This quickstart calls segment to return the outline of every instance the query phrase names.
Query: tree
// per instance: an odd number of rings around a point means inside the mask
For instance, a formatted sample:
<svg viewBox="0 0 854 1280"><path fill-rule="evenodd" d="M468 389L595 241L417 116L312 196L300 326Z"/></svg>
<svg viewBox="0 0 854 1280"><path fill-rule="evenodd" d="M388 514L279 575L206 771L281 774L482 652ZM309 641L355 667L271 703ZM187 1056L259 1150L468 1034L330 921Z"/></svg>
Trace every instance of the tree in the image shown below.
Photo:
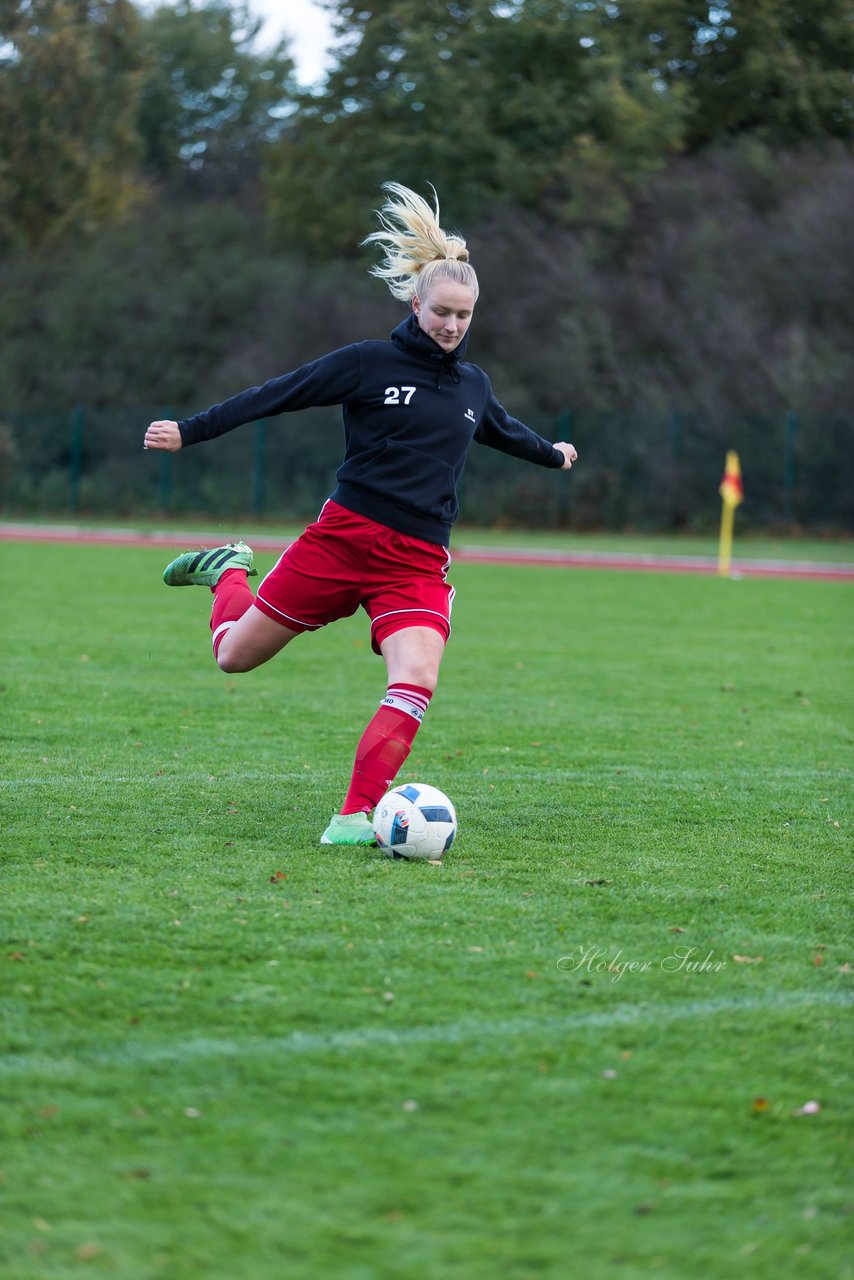
<svg viewBox="0 0 854 1280"><path fill-rule="evenodd" d="M851 68L854 63L854 24L849 0L718 0L718 4L689 0L633 0L620 6L609 5L627 57L664 87L685 86L690 92L691 116L686 138L689 149L696 149L749 133L772 145L789 146L825 138L851 139L854 122L854 98L851 91Z"/></svg>
<svg viewBox="0 0 854 1280"><path fill-rule="evenodd" d="M141 194L136 165L139 152L136 124L141 68L137 39L137 13L128 0L7 0L0 11L0 241L37 244L76 228L91 229L127 210Z"/></svg>
<svg viewBox="0 0 854 1280"><path fill-rule="evenodd" d="M322 93L302 96L298 115L268 159L267 179L271 216L284 238L301 239L319 252L349 249L365 224L365 208L383 179L393 178L421 188L430 180L444 193L453 218L470 218L496 203L547 209L560 220L620 221L626 207L621 192L682 144L683 92L679 85L661 92L646 73L628 64L596 5L556 0L437 2L402 0L370 7L329 0L337 15L340 57Z"/></svg>
<svg viewBox="0 0 854 1280"><path fill-rule="evenodd" d="M209 184L217 178L222 186L257 156L259 145L278 136L292 110L296 90L292 62L283 43L267 54L257 54L252 47L261 22L250 18L245 2L210 0L195 8L189 0L182 0L176 5L161 4L143 23L142 39L147 69L143 87L139 120L146 169L159 177L169 177L183 170L203 175Z"/></svg>
<svg viewBox="0 0 854 1280"><path fill-rule="evenodd" d="M350 249L365 227L365 208L382 180L392 177L417 187L434 182L455 218L470 219L497 204L532 209L559 225L618 231L628 227L631 203L653 175L679 153L696 151L748 135L779 148L838 137L850 142L854 117L849 68L854 62L854 31L848 0L718 0L390 0L380 3L325 0L336 19L339 56L323 92L303 94L297 114L268 158L267 183L270 217L283 240L299 240L319 254ZM609 253L614 251L614 234L605 237Z"/></svg>

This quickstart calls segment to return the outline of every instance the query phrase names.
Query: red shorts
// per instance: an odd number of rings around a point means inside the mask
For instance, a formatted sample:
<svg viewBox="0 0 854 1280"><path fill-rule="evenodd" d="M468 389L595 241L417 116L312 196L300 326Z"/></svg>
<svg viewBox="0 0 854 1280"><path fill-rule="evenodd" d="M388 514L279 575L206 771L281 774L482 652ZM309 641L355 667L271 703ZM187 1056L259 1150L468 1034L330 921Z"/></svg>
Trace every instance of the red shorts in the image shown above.
<svg viewBox="0 0 854 1280"><path fill-rule="evenodd" d="M327 500L317 521L284 551L277 564L262 581L256 595L256 608L294 632L313 631L335 620L352 615L361 604L370 618L372 647L377 654L384 639L407 626L432 627L448 640L454 589L445 581L451 558L446 548L396 531Z"/></svg>

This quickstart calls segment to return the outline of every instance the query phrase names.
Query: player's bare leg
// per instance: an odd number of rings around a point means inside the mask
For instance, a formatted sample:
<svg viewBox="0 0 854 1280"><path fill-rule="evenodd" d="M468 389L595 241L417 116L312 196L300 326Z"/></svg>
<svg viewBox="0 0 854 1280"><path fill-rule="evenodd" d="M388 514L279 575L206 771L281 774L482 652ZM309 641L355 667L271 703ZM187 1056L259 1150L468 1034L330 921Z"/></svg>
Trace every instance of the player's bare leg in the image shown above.
<svg viewBox="0 0 854 1280"><path fill-rule="evenodd" d="M248 576L257 576L252 549L242 541L220 547L184 552L170 563L162 574L168 587L201 586L210 588L214 596L211 624L214 654L221 669L229 673L246 672L263 664L284 648L298 633L265 615L254 604L255 597L248 584Z"/></svg>
<svg viewBox="0 0 854 1280"><path fill-rule="evenodd" d="M220 668L227 673L247 672L267 662L285 647L298 633L275 621L262 612L252 604L246 612L223 631L216 650L216 659Z"/></svg>
<svg viewBox="0 0 854 1280"><path fill-rule="evenodd" d="M433 628L416 626L402 629L387 637L379 647L386 664L389 684L401 682L420 686L434 692L438 682L438 674L445 647L445 638Z"/></svg>

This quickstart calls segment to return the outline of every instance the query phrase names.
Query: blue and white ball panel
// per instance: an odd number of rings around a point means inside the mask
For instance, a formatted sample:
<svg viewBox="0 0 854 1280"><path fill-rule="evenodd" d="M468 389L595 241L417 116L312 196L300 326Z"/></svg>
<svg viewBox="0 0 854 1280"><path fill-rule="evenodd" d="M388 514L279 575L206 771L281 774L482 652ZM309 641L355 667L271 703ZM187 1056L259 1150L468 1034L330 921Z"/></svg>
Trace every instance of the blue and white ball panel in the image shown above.
<svg viewBox="0 0 854 1280"><path fill-rule="evenodd" d="M454 807L446 795L431 785L410 783L393 789L380 802L375 811L374 826L378 845L391 857L405 858L440 859L453 843L457 828L457 821Z"/></svg>

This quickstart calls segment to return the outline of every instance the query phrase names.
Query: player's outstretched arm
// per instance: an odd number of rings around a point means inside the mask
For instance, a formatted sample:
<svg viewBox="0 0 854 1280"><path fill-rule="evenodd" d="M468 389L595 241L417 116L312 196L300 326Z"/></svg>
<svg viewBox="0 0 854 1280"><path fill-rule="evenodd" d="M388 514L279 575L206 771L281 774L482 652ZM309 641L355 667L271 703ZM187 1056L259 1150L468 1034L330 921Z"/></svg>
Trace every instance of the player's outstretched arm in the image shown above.
<svg viewBox="0 0 854 1280"><path fill-rule="evenodd" d="M555 442L554 447L563 452L565 460L562 468L567 470L571 468L573 463L577 458L577 452L575 448L571 443L563 442Z"/></svg>
<svg viewBox="0 0 854 1280"><path fill-rule="evenodd" d="M176 421L168 420L159 420L151 423L146 431L144 439L144 449L151 450L178 451L182 448L182 438Z"/></svg>

